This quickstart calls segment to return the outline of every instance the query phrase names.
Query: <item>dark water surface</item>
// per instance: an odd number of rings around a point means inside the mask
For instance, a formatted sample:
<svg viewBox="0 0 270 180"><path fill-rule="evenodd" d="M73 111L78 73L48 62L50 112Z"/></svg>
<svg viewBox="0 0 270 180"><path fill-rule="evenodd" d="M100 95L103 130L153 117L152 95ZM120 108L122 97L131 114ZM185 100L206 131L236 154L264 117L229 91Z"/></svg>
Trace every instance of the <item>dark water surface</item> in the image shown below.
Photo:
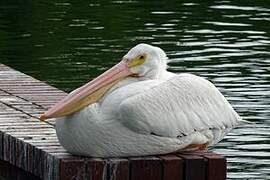
<svg viewBox="0 0 270 180"><path fill-rule="evenodd" d="M10 0L8 1L0 1L0 62L19 70L66 91L70 91L98 75L120 60L123 55L132 47L138 43L144 42L159 46L166 51L170 59L169 64L169 70L177 73L188 72L204 77L210 80L218 87L244 119L256 122L256 125L247 125L234 130L218 145L213 150L228 157L228 179L270 179L270 0L206 1L168 1L144 1L140 0L120 1L85 1L81 0L73 1L64 0L58 1L49 1L31 0L20 1Z"/></svg>

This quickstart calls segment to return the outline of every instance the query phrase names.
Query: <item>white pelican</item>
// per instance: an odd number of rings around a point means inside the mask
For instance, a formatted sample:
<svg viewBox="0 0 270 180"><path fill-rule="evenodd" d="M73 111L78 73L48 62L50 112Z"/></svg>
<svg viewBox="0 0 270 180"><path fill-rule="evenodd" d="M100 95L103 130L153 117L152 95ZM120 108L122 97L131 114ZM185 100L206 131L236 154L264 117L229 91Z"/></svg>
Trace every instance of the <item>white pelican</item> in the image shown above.
<svg viewBox="0 0 270 180"><path fill-rule="evenodd" d="M203 149L218 142L234 127L242 120L215 86L210 82L200 77L190 74L174 74L166 71L167 63L166 65L167 57L165 53L162 49L146 44L139 44L128 52L118 64L98 77L81 87L72 92L60 102L55 105L41 116L42 121L49 118L57 118L55 128L60 142L66 150L73 154L97 157L111 157L136 156L160 154L165 154L183 150Z"/></svg>

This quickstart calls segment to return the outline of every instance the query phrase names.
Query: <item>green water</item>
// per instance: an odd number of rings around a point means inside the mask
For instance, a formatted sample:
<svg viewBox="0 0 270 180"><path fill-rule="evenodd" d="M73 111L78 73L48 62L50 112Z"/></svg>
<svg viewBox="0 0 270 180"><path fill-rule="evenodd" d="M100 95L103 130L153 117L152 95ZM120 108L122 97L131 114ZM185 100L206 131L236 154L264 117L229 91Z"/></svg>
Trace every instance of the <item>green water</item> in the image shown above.
<svg viewBox="0 0 270 180"><path fill-rule="evenodd" d="M0 62L19 70L66 91L70 91L98 75L120 60L123 55L132 47L138 43L143 42L159 46L167 52L169 59L169 70L176 73L189 72L209 79L219 88L243 118L258 123L254 125L247 125L234 130L220 143L213 150L228 157L228 179L265 179L270 178L270 32L270 0L204 1L118 1L70 1L66 0L58 1L32 1L28 0L22 1L8 0L10 1L0 1Z"/></svg>

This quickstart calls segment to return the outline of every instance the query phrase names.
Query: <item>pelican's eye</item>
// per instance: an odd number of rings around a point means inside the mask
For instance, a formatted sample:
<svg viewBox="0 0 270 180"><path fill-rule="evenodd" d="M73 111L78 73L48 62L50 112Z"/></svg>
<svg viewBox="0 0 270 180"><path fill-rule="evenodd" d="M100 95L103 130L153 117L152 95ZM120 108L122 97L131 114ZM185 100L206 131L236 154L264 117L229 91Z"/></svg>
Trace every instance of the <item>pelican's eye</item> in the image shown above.
<svg viewBox="0 0 270 180"><path fill-rule="evenodd" d="M144 63L146 59L146 55L145 54L141 54L143 55L140 55L130 61L132 62L129 63L129 67L132 67L140 65Z"/></svg>

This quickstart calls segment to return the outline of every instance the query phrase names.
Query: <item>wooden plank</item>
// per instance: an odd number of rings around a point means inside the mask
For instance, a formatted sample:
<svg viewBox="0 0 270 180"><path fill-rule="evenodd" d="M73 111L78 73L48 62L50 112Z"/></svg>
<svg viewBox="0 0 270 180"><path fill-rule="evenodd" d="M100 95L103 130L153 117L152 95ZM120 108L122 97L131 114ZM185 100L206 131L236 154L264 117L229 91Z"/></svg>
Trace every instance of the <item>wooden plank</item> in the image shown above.
<svg viewBox="0 0 270 180"><path fill-rule="evenodd" d="M184 159L184 179L187 180L205 180L206 178L206 167L204 158L196 155L178 154L178 156Z"/></svg>
<svg viewBox="0 0 270 180"><path fill-rule="evenodd" d="M207 159L207 167L206 171L207 175L207 180L226 180L227 169L226 164L226 158L220 155L212 153L208 153L203 155L204 158Z"/></svg>
<svg viewBox="0 0 270 180"><path fill-rule="evenodd" d="M116 158L112 158L107 161L108 165L108 170L107 175L109 179L110 180L129 180L129 163L128 159Z"/></svg>
<svg viewBox="0 0 270 180"><path fill-rule="evenodd" d="M106 161L100 158L91 158L86 161L87 163L87 172L86 170L87 176L87 180L107 180L107 165Z"/></svg>
<svg viewBox="0 0 270 180"><path fill-rule="evenodd" d="M19 139L16 139L16 152L15 150L16 156L15 165L20 168L24 170L27 170L27 150L28 144L23 141Z"/></svg>
<svg viewBox="0 0 270 180"><path fill-rule="evenodd" d="M215 153L202 151L197 151L195 152L187 152L184 154L190 155L194 155L203 157L205 159L206 169L206 179L209 180L222 180L226 179L227 173L226 158L223 156Z"/></svg>
<svg viewBox="0 0 270 180"><path fill-rule="evenodd" d="M45 150L49 147L40 147L36 145L34 146L31 144L26 143L27 145L27 171L28 171L39 177L43 179L58 179L59 177L59 166L60 168L59 161L61 161L57 159L57 156L51 156L49 152ZM63 148L62 147L61 152L63 152ZM55 152L55 149L53 149L53 152ZM30 142L32 141L30 140L29 140Z"/></svg>
<svg viewBox="0 0 270 180"><path fill-rule="evenodd" d="M10 151L5 153L9 153L9 161L12 165L16 165L16 138L12 136L9 136L9 139Z"/></svg>
<svg viewBox="0 0 270 180"><path fill-rule="evenodd" d="M27 130L29 128L41 130L44 130L48 128L52 128L52 127L44 123L45 124L41 123L40 123L36 121L28 122L30 121L24 122L26 121L18 123L18 121L16 122L12 121L8 122L10 121L4 121L4 122L0 122L0 128L8 130L12 130L11 131L15 129L18 130ZM1 118L0 120L1 121Z"/></svg>
<svg viewBox="0 0 270 180"><path fill-rule="evenodd" d="M136 158L130 158L130 180L137 180L141 179L154 180L162 180L162 162L160 158L154 157L140 157Z"/></svg>
<svg viewBox="0 0 270 180"><path fill-rule="evenodd" d="M4 133L3 136L3 160L4 160L8 162L12 161L10 159L11 152L10 154L10 135Z"/></svg>
<svg viewBox="0 0 270 180"><path fill-rule="evenodd" d="M3 160L4 152L4 136L3 138L4 134L1 130L0 132L0 160Z"/></svg>
<svg viewBox="0 0 270 180"><path fill-rule="evenodd" d="M26 147L27 151L27 168L28 172L34 173L34 167L35 169L34 165L34 161L33 163L34 159L34 148L35 150L34 146L33 146L29 144L27 144L27 149Z"/></svg>
<svg viewBox="0 0 270 180"><path fill-rule="evenodd" d="M2 180L2 176L4 179L19 180L39 180L41 179L28 172L24 171L17 167L12 165L6 161L0 160L0 175Z"/></svg>
<svg viewBox="0 0 270 180"><path fill-rule="evenodd" d="M48 153L45 155L44 162L43 179L46 180L56 180L60 179L60 159L54 155L50 153Z"/></svg>
<svg viewBox="0 0 270 180"><path fill-rule="evenodd" d="M159 157L162 159L163 171L163 180L183 180L184 178L184 160L181 158L175 155L164 155Z"/></svg>
<svg viewBox="0 0 270 180"><path fill-rule="evenodd" d="M41 178L43 178L44 159L43 155L43 151L40 149L35 147L33 151L33 174Z"/></svg>
<svg viewBox="0 0 270 180"><path fill-rule="evenodd" d="M62 159L60 161L60 180L75 180L73 179L80 180L85 180L86 176L86 171L85 173L86 168L85 163L83 159L78 158L74 157L76 158Z"/></svg>

